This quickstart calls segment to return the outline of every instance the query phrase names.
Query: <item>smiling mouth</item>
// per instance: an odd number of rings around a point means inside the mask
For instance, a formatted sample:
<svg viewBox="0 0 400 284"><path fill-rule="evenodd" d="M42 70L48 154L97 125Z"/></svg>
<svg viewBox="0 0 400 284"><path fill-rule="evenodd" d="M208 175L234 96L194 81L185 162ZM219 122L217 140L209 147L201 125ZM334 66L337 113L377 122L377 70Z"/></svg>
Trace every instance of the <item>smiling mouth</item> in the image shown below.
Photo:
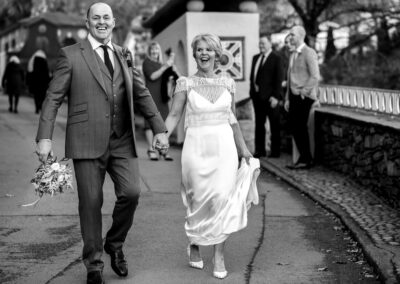
<svg viewBox="0 0 400 284"><path fill-rule="evenodd" d="M107 31L107 27L97 27L96 29L101 32L103 32Z"/></svg>

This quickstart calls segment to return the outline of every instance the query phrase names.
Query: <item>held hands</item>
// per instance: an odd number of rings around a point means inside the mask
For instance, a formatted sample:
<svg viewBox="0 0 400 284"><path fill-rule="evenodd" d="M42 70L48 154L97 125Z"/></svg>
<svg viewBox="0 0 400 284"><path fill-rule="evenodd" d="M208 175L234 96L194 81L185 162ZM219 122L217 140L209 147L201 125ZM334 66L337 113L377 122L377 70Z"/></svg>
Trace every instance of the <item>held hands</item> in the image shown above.
<svg viewBox="0 0 400 284"><path fill-rule="evenodd" d="M39 158L39 162L40 160L43 164L44 163L46 162L49 155L53 156L52 145L52 141L49 139L40 139L37 144L36 147L36 151L35 151Z"/></svg>
<svg viewBox="0 0 400 284"><path fill-rule="evenodd" d="M155 135L153 139L153 148L154 148L160 152L162 154L166 154L168 151L169 145L168 138L166 134L167 133L159 133Z"/></svg>

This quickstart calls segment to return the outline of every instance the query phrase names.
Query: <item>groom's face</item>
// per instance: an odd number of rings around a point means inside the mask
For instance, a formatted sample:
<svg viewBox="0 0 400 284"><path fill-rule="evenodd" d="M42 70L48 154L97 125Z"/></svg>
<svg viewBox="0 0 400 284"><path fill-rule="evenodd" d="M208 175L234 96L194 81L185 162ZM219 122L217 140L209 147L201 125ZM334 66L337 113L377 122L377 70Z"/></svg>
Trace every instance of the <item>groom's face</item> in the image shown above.
<svg viewBox="0 0 400 284"><path fill-rule="evenodd" d="M88 14L88 17L86 21L86 25L88 29L90 34L98 41L105 44L111 39L112 31L115 26L115 20L112 10L110 6L104 3L97 3L92 6Z"/></svg>

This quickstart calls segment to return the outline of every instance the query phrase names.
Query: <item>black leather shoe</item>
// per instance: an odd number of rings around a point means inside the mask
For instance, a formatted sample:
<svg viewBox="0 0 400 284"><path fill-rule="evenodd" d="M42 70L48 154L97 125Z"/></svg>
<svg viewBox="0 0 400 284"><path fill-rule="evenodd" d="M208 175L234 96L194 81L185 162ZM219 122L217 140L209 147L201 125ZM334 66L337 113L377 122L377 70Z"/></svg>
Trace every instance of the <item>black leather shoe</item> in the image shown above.
<svg viewBox="0 0 400 284"><path fill-rule="evenodd" d="M104 246L104 251L111 256L111 266L113 270L118 276L125 277L129 274L128 273L127 263L124 256L122 249L117 250L115 251L111 250L109 246L106 243Z"/></svg>
<svg viewBox="0 0 400 284"><path fill-rule="evenodd" d="M87 277L87 284L104 284L105 282L101 271L90 271L92 272L88 272Z"/></svg>

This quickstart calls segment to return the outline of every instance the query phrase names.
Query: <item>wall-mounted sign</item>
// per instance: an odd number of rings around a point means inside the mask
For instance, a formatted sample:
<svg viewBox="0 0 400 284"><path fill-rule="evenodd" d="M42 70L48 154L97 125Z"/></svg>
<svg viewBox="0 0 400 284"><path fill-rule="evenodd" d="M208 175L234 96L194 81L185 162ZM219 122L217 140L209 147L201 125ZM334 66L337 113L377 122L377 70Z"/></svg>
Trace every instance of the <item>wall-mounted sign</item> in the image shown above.
<svg viewBox="0 0 400 284"><path fill-rule="evenodd" d="M221 57L219 66L215 71L216 74L221 74L225 76L233 78L236 81L245 81L244 74L244 37L220 37L223 49L223 53Z"/></svg>

